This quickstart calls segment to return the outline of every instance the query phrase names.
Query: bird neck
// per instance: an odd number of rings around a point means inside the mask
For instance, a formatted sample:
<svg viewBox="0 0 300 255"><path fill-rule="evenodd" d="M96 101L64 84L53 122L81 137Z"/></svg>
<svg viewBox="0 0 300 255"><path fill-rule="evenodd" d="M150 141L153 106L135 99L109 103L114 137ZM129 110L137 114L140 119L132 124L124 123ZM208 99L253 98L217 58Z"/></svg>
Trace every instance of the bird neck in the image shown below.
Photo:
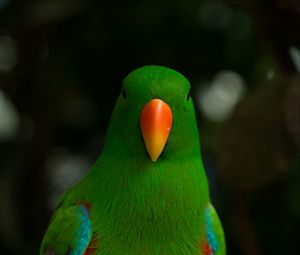
<svg viewBox="0 0 300 255"><path fill-rule="evenodd" d="M128 206L127 202L130 201L130 206L137 206L142 210L148 211L148 208L156 208L162 210L156 212L163 214L166 208L175 209L179 211L186 211L190 208L201 207L208 201L208 192L207 181L203 166L200 157L196 158L191 158L187 157L183 159L171 161L162 159L155 162L148 160L147 162L137 159L131 159L121 160L113 155L103 155L92 171L91 175L96 185L97 192L101 190L99 194L105 193L108 195L102 197L112 199L115 201L120 200L120 203L125 203L124 207Z"/></svg>

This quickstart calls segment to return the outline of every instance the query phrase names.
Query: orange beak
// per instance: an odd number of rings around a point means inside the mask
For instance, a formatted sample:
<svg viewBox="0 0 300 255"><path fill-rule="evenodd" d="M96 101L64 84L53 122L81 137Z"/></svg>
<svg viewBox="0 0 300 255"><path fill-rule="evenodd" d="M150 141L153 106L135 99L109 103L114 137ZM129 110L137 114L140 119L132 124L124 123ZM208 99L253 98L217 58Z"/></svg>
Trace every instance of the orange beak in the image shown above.
<svg viewBox="0 0 300 255"><path fill-rule="evenodd" d="M153 99L143 107L140 116L140 125L146 149L152 161L155 162L158 158L162 152L167 141L172 125L172 112L168 104L160 99Z"/></svg>

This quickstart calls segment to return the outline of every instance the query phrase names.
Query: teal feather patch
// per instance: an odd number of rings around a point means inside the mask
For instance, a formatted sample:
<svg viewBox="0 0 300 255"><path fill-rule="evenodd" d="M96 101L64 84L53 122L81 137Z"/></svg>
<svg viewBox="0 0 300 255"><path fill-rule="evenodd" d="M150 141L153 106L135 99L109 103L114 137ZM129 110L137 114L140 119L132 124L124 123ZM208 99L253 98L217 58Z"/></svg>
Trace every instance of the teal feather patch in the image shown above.
<svg viewBox="0 0 300 255"><path fill-rule="evenodd" d="M78 207L79 212L80 216L80 221L81 223L79 228L77 232L77 243L75 248L74 246L74 250L71 253L71 255L80 255L84 254L85 251L88 246L90 241L92 237L92 233L91 228L92 230L92 225L90 219L90 214L87 207L83 204Z"/></svg>
<svg viewBox="0 0 300 255"><path fill-rule="evenodd" d="M219 243L215 234L213 230L213 225L210 213L211 213L210 208L207 208L205 212L205 216L206 230L206 236L207 240L213 251L213 255L217 251L219 247Z"/></svg>

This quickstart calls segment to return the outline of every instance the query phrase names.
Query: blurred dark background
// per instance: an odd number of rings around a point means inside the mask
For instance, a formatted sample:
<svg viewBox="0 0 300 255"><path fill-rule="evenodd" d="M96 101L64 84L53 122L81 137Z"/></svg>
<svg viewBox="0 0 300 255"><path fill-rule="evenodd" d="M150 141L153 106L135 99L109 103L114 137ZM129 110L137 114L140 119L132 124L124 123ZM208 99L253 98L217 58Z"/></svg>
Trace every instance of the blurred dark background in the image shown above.
<svg viewBox="0 0 300 255"><path fill-rule="evenodd" d="M108 1L82 0L0 0L0 253L6 255L25 254L37 254L40 242L59 195L86 172L100 153L112 108L121 88L121 81L127 73L138 67L149 64L165 65L183 73L192 82L192 92L196 107L204 161L209 179L212 199L223 223L227 241L228 254L263 255L296 254L298 249L298 238L300 223L300 112L300 1L296 0L227 0Z"/></svg>

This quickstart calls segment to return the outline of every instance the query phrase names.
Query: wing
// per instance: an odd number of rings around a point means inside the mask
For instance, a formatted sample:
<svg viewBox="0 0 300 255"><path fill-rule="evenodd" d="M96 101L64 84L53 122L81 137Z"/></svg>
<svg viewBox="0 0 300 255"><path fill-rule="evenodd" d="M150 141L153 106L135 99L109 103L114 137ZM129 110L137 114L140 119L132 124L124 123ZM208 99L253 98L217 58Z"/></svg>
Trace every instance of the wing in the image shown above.
<svg viewBox="0 0 300 255"><path fill-rule="evenodd" d="M40 255L84 255L93 254L96 250L96 240L92 233L92 224L90 218L90 207L86 202L81 202L66 207L62 206L56 211L51 220L47 231L42 242L40 251Z"/></svg>
<svg viewBox="0 0 300 255"><path fill-rule="evenodd" d="M209 203L209 204L205 211L205 215L206 237L206 242L203 246L202 248L204 255L225 255L226 251L225 240L222 226L218 216L213 206Z"/></svg>

